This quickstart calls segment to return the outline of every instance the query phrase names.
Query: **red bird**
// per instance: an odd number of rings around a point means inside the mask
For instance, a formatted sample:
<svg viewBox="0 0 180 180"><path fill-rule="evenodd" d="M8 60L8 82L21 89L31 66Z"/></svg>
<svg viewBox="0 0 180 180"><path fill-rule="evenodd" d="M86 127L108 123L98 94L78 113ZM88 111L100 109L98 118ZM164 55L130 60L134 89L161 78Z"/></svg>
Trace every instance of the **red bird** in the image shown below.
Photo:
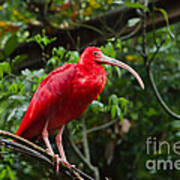
<svg viewBox="0 0 180 180"><path fill-rule="evenodd" d="M144 90L144 85L139 75L130 67L122 62L116 60L106 56L99 49L95 47L89 47L85 49L77 63L69 63L57 68L53 71L42 81L40 85L37 89L31 101L27 111L23 119L16 134L30 140L35 137L42 137L47 147L48 152L55 157L56 157L57 163L60 161L57 155L55 155L49 141L48 136L56 130L59 129L59 131L56 137L56 142L59 152L61 156L61 161L68 165L69 165L66 159L62 144L62 136L64 125L76 118L84 112L89 104L101 93L106 83L107 77L105 70L102 64L108 64L117 66L123 68L127 70L134 75L137 80L142 88ZM58 170L58 164L57 167Z"/></svg>

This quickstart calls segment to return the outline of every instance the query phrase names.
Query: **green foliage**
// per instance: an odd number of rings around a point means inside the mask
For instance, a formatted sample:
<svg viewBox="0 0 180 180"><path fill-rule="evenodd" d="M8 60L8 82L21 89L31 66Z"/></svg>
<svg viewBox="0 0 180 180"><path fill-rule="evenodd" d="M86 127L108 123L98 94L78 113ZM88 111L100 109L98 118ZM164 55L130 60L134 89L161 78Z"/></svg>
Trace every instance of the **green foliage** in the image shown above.
<svg viewBox="0 0 180 180"><path fill-rule="evenodd" d="M161 8L157 8L157 10L161 12L164 17L165 20L167 25L167 29L169 34L171 38L175 39L175 37L170 28L169 23L168 14L165 10Z"/></svg>
<svg viewBox="0 0 180 180"><path fill-rule="evenodd" d="M50 39L50 37L49 39L47 35L46 37L46 33L44 28L42 31L42 34L38 34L27 40L27 42L34 41L38 44L39 44L42 49L44 50L45 47L49 44L55 41L56 39L56 37Z"/></svg>
<svg viewBox="0 0 180 180"><path fill-rule="evenodd" d="M125 5L132 8L139 8L147 11L150 12L150 9L142 4L140 3L134 3L127 1L125 1L124 5Z"/></svg>
<svg viewBox="0 0 180 180"><path fill-rule="evenodd" d="M11 72L11 68L8 62L3 62L1 63L0 64L0 78L3 78L4 73L10 73Z"/></svg>
<svg viewBox="0 0 180 180"><path fill-rule="evenodd" d="M101 48L102 52L108 56L112 56L110 57L114 58L116 57L116 52L112 43L110 42L108 42L105 46L105 47L102 46Z"/></svg>
<svg viewBox="0 0 180 180"><path fill-rule="evenodd" d="M78 119L68 124L70 135L77 146L82 150L82 130L81 119L85 117L88 130L109 122L116 120L115 123L107 128L88 134L91 155L93 164L99 167L102 177L112 177L112 179L142 180L147 179L157 179L162 180L167 179L179 179L179 172L175 170L169 171L156 170L150 171L144 165L149 158L163 159L167 158L178 159L178 155L172 153L168 154L163 150L154 155L148 156L146 153L146 137L154 136L161 140L165 140L172 144L180 139L180 124L178 120L172 118L166 114L157 101L153 93L143 66L143 59L138 52L142 49L142 37L138 36L128 40L122 41L118 36L108 40L106 44L100 47L104 54L123 61L133 67L141 76L145 84L145 90L142 91L134 78L127 72L119 68L108 65L104 66L107 72L108 78L106 87L98 98L89 105L85 113ZM25 69L17 71L15 68L26 60L27 55L23 54L11 57L16 48L22 40L37 42L43 51L48 45L56 40L56 38L48 38L44 30L39 35L36 31L30 32L27 28L28 24L34 25L39 24L48 29L49 23L53 27L70 27L71 24L92 18L109 10L118 8L124 6L149 11L149 9L137 1L118 1L119 5L112 0L92 1L84 0L73 3L63 9L61 5L64 5L65 1L54 0L51 6L47 10L49 1L44 1L44 11L39 14L38 12L29 10L32 7L27 4L28 1L21 1L17 0L13 1L8 0L1 6L0 17L4 20L0 22L0 128L15 133L26 111L32 96L41 82L52 70L65 63L74 63L78 61L80 54L78 50L69 51L62 47L54 47L49 54L49 58L42 69ZM160 8L155 11L160 11L164 18L167 24L165 28L151 32L146 35L147 39L147 45L148 57L151 58L156 50L156 45L153 39L155 38L158 45L163 39L165 42L157 54L153 66L153 72L157 86L165 101L175 112L179 113L180 100L179 95L180 85L179 81L180 77L180 24L173 26L169 26L167 11ZM50 179L51 172L43 165L38 164L35 160L19 156L19 155L2 148L0 152L0 179L4 180L9 179L23 179L27 180L36 179ZM88 172L88 169L83 167L82 163L74 154L67 141L64 141L69 161L82 167ZM132 27L137 24L141 20L131 18L128 23L128 27ZM58 13L54 13L58 6L62 10ZM170 36L176 37L174 41ZM46 23L41 25L41 20Z"/></svg>
<svg viewBox="0 0 180 180"><path fill-rule="evenodd" d="M66 62L71 63L76 63L78 61L79 57L79 52L75 51L69 51L67 52L64 47L60 47L56 48L56 47L52 49L52 57L48 60L47 65L47 67L53 67L53 69L59 67L57 66L62 65L62 63Z"/></svg>
<svg viewBox="0 0 180 180"><path fill-rule="evenodd" d="M1 42L0 48L2 45L3 49L1 49L0 54L0 60L2 60L9 57L13 52L17 46L18 44L18 36L15 34L7 34L7 36L5 40L5 44L3 41L4 39L1 40L0 38L0 44Z"/></svg>
<svg viewBox="0 0 180 180"><path fill-rule="evenodd" d="M18 44L18 38L16 34L14 34L10 36L4 46L4 52L7 58L13 51L14 51Z"/></svg>
<svg viewBox="0 0 180 180"><path fill-rule="evenodd" d="M121 97L119 98L116 94L112 94L109 98L109 102L108 102L111 113L111 117L113 120L116 116L122 120L123 118L123 113L124 115L127 111L128 100L124 99L126 98Z"/></svg>

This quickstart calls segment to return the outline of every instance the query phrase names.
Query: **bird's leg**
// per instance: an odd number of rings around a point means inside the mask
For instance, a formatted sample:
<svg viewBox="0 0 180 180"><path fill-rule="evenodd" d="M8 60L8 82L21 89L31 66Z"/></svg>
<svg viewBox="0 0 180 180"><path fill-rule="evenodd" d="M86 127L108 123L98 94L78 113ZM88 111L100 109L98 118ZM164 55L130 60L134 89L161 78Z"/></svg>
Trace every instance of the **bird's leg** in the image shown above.
<svg viewBox="0 0 180 180"><path fill-rule="evenodd" d="M54 155L53 149L52 148L50 144L50 142L48 138L49 134L47 129L48 125L48 120L47 120L43 129L42 134L43 139L47 147L47 149L49 153L49 154Z"/></svg>
<svg viewBox="0 0 180 180"><path fill-rule="evenodd" d="M64 128L64 126L62 126L59 131L56 137L56 142L61 158L60 157L61 162L63 162L67 167L71 167L71 164L69 164L66 158L63 147L62 142L62 136Z"/></svg>
<svg viewBox="0 0 180 180"><path fill-rule="evenodd" d="M48 129L48 120L47 120L43 129L42 133L42 137L44 141L46 146L47 146L48 153L52 155L56 161L57 164L56 169L57 173L59 170L59 156L53 152L53 150L50 144L50 142L48 137L49 135L47 127Z"/></svg>

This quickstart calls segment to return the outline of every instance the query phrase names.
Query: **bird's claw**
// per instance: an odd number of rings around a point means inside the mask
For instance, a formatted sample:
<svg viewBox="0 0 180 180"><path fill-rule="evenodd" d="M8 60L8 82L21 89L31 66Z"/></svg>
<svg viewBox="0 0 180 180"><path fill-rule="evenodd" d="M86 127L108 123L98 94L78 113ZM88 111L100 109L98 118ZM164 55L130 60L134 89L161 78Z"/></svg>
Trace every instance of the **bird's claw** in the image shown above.
<svg viewBox="0 0 180 180"><path fill-rule="evenodd" d="M53 162L56 163L56 172L59 172L59 163L60 159L58 154L53 154L50 152L48 148L46 150L47 153L53 156Z"/></svg>
<svg viewBox="0 0 180 180"><path fill-rule="evenodd" d="M47 148L44 150L49 154L53 156L55 155Z"/></svg>
<svg viewBox="0 0 180 180"><path fill-rule="evenodd" d="M47 153L53 156L53 162L56 163L56 171L58 174L59 170L59 166L60 162L65 166L68 168L73 168L77 167L73 164L71 164L65 159L67 158L59 158L59 155L57 154L52 154L47 147L46 151Z"/></svg>
<svg viewBox="0 0 180 180"><path fill-rule="evenodd" d="M70 164L66 159L60 158L60 160L64 166L65 166L69 168L75 168L75 165Z"/></svg>
<svg viewBox="0 0 180 180"><path fill-rule="evenodd" d="M53 156L53 162L56 163L56 172L59 172L59 162L60 160L59 155L55 154Z"/></svg>

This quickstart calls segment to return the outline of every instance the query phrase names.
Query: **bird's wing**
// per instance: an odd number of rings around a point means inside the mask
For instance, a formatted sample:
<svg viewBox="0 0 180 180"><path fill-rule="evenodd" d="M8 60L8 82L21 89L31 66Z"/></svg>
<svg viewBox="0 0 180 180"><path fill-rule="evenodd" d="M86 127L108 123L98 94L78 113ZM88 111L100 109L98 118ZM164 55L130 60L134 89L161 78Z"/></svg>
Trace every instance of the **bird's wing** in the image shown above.
<svg viewBox="0 0 180 180"><path fill-rule="evenodd" d="M67 97L68 93L71 89L71 83L75 73L76 69L76 64L66 64L62 66L57 68L53 71L43 80L33 96L27 111L22 121L16 134L25 138L30 139L36 136L40 136L46 121L48 119L49 113L50 110L57 108L57 103L60 104L60 101L65 101Z"/></svg>

